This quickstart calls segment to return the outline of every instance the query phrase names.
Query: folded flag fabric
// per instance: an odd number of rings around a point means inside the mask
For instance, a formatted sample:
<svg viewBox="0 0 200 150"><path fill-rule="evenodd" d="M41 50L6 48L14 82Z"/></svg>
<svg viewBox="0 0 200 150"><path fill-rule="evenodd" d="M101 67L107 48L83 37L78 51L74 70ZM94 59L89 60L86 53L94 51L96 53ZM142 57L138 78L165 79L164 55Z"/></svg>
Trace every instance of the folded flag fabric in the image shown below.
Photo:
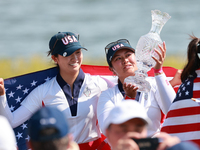
<svg viewBox="0 0 200 150"><path fill-rule="evenodd" d="M12 112L16 110L20 105L20 104L29 93L35 88L39 85L49 80L56 75L58 71L56 67L52 68L27 74L7 79L5 79L5 84L6 94L8 102L9 107ZM85 65L80 66L84 72L93 75L99 75L103 77L112 81L112 82L117 83L117 77L113 77L113 73L109 70L108 66ZM17 141L18 149L21 150L27 150L26 142L30 139L26 132L28 122L26 121L21 125L14 129ZM177 70L177 69L170 67L163 67L163 69L167 77L170 79L174 76ZM153 77L154 75L153 70L152 70L148 72L149 77Z"/></svg>
<svg viewBox="0 0 200 150"><path fill-rule="evenodd" d="M166 132L173 136L178 136L181 140L182 141L192 141L199 145L200 147L200 70L195 71L198 74L190 77L180 85L179 89L178 89L176 97L171 106L168 112L162 128L161 131Z"/></svg>

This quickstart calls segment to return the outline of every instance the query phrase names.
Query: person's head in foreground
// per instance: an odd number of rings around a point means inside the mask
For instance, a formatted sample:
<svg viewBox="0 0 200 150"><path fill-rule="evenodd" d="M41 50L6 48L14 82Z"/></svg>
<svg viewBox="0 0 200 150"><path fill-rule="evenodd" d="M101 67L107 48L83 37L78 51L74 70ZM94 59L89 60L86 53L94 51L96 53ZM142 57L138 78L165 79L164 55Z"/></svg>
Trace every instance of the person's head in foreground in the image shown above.
<svg viewBox="0 0 200 150"><path fill-rule="evenodd" d="M4 116L0 116L0 121L1 125L0 132L0 150L17 150L17 148L15 136L14 132L8 121Z"/></svg>
<svg viewBox="0 0 200 150"><path fill-rule="evenodd" d="M136 138L145 138L147 135L147 125L152 123L151 122L150 119L149 119L143 106L139 103L133 100L127 100L123 101L118 105L113 108L109 114L109 115L104 124L104 130L106 134L106 136L112 148L115 148L120 140L126 137L128 138L128 136L132 142L131 137L134 138L136 135Z"/></svg>
<svg viewBox="0 0 200 150"><path fill-rule="evenodd" d="M81 64L82 64L83 56L81 49L83 49L87 50L87 49L81 46L78 35L75 34L71 32L58 32L58 33L51 37L50 41L49 42L49 49L48 55L51 55L51 57L57 65L60 70L61 74L63 73L61 72L72 71L79 71Z"/></svg>
<svg viewBox="0 0 200 150"><path fill-rule="evenodd" d="M62 112L55 107L49 107L47 106L40 109L35 113L33 115L30 119L28 125L28 133L30 137L30 140L28 144L31 149L34 150L67 150L65 149L72 150L79 150L78 145L77 145L72 141L72 137L70 133L69 134L69 129L68 124L66 118Z"/></svg>
<svg viewBox="0 0 200 150"><path fill-rule="evenodd" d="M139 147L133 139L136 139L147 138L147 126L152 123L147 115L146 111L142 105L136 101L132 100L124 100L116 106L110 111L109 115L104 124L104 128L103 129L105 132L108 141L112 149L113 150L121 150L130 149L139 150ZM166 150L171 147L177 144L182 145L182 144L183 143L179 144L180 142L179 138L174 136L170 136L169 134L160 132L162 133L159 134L155 136L160 139L161 139L162 142L158 144L157 150ZM193 147L193 145L190 146Z"/></svg>
<svg viewBox="0 0 200 150"><path fill-rule="evenodd" d="M109 68L113 73L114 75L118 76L119 80L123 83L124 79L129 76L133 76L135 75L135 71L138 69L137 67L135 55L135 49L131 47L131 46L128 40L124 39L121 39L114 42L109 43L105 48L107 62L109 66Z"/></svg>

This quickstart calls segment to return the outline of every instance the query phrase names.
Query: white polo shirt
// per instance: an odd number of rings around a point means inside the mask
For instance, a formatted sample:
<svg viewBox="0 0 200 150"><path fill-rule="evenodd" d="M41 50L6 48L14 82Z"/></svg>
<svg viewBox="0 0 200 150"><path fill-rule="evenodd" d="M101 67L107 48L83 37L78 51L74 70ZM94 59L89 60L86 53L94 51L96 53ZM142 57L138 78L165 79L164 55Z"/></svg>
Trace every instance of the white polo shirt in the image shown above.
<svg viewBox="0 0 200 150"><path fill-rule="evenodd" d="M175 96L175 93L171 85L165 85L167 80L165 74L162 74L157 77L156 75L156 81L155 78L150 78L146 79L150 82L151 88L150 92L146 93L142 92L139 97L139 103L140 103L145 107L147 114L151 120L152 121L152 125L148 126L148 136L151 136L160 131L161 125L160 120L161 122L161 109L164 114L166 114ZM99 98L97 112L97 116L100 127L103 132L104 132L104 122L109 114L109 113L113 107L121 102L124 98L118 87L118 85L117 85L112 88L108 89L105 91L103 91ZM168 99L168 97L164 98L165 94L160 95L160 91L164 92L162 93L168 93L165 95L171 95ZM159 88L158 90L157 81L158 82Z"/></svg>
<svg viewBox="0 0 200 150"><path fill-rule="evenodd" d="M92 76L88 74L85 74L85 77L82 85L80 88L78 100L77 111L77 115L72 117L71 112L66 97L63 91L59 85L55 77L49 81L39 86L30 93L27 97L21 104L33 113L37 110L42 107L42 102L43 102L45 106L55 106L64 112L68 121L71 133L73 134L75 142L80 143L84 143L98 139L101 135L99 128L97 124L97 114L96 114L98 98L99 98L101 91L106 90L108 87L108 83L103 79L99 76Z"/></svg>

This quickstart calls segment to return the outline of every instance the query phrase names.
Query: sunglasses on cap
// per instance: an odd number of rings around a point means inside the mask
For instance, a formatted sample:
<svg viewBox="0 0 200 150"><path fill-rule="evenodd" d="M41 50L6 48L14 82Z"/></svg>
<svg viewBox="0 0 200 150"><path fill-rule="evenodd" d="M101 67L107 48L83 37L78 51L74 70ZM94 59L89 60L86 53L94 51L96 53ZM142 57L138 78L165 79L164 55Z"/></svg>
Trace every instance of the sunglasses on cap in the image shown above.
<svg viewBox="0 0 200 150"><path fill-rule="evenodd" d="M105 48L105 53L107 54L109 49L113 46L119 43L126 43L130 45L129 41L126 39L120 39L114 42L109 43Z"/></svg>
<svg viewBox="0 0 200 150"><path fill-rule="evenodd" d="M72 35L70 33L66 33L58 32L58 34L56 36L56 40L52 49L51 48L51 53L53 53L53 52L58 40L60 40L64 37L69 36L67 35ZM78 40L79 40L79 34L74 34Z"/></svg>

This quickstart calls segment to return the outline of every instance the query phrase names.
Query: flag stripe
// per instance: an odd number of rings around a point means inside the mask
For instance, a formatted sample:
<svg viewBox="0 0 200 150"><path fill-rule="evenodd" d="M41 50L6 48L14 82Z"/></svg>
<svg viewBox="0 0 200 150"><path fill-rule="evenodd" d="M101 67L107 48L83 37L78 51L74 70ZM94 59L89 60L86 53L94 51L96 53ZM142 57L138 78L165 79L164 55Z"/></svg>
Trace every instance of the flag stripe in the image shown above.
<svg viewBox="0 0 200 150"><path fill-rule="evenodd" d="M196 123L190 124L186 123L188 124L182 125L168 126L163 127L162 130L163 132L172 133L178 133L187 132L196 131L200 130L200 123Z"/></svg>
<svg viewBox="0 0 200 150"><path fill-rule="evenodd" d="M193 98L200 98L200 90L198 91L193 91Z"/></svg>
<svg viewBox="0 0 200 150"><path fill-rule="evenodd" d="M190 140L193 142L197 144L198 145L200 145L200 139L195 139L197 140Z"/></svg>
<svg viewBox="0 0 200 150"><path fill-rule="evenodd" d="M190 132L176 133L170 134L171 136L175 136L179 137L181 141L187 141L191 140L189 141L194 140L200 140L199 138L200 132L200 131L193 131L195 132Z"/></svg>
<svg viewBox="0 0 200 150"><path fill-rule="evenodd" d="M109 67L108 66L104 66L90 65L81 65L82 70L86 73L90 73L92 75L105 75L103 76L107 75L105 76L111 75L112 77L113 73L109 70ZM163 70L165 73L167 77L174 77L174 76L176 73L177 69L176 69L172 67L169 67L165 66L164 65ZM148 76L154 76L154 72L152 67L152 69L146 73L148 73Z"/></svg>
<svg viewBox="0 0 200 150"><path fill-rule="evenodd" d="M186 124L186 122L190 124L198 122L200 122L200 114L196 115L183 116L179 117L173 117L165 119L165 125L164 123L163 128L164 126L168 126L179 125Z"/></svg>
<svg viewBox="0 0 200 150"><path fill-rule="evenodd" d="M199 106L195 107L190 107L179 109L169 111L166 118L175 117L182 116L191 115L200 114L200 110Z"/></svg>

